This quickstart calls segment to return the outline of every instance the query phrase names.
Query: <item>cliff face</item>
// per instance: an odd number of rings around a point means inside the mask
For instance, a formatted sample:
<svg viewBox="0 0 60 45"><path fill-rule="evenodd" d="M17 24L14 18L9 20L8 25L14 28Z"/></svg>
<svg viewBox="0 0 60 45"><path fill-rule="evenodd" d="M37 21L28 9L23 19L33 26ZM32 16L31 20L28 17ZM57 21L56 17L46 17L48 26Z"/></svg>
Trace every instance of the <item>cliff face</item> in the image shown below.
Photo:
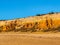
<svg viewBox="0 0 60 45"><path fill-rule="evenodd" d="M56 13L54 14L48 14L41 16L37 16L24 18L12 20L0 21L0 31L12 31L10 30L15 31L42 31L40 30L44 31L48 30L46 31L52 30L56 30L60 28L60 13Z"/></svg>

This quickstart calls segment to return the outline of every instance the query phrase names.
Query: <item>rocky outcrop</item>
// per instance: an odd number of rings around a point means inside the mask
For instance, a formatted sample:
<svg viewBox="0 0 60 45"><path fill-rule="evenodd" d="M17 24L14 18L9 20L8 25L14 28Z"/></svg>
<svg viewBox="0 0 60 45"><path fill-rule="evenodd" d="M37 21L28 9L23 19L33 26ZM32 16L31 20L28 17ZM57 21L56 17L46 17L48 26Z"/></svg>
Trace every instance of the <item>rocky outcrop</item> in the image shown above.
<svg viewBox="0 0 60 45"><path fill-rule="evenodd" d="M59 29L60 31L60 13L55 13L53 14L48 14L41 16L36 16L24 18L12 20L0 21L0 31L46 31L53 30L51 31L55 30L58 30Z"/></svg>

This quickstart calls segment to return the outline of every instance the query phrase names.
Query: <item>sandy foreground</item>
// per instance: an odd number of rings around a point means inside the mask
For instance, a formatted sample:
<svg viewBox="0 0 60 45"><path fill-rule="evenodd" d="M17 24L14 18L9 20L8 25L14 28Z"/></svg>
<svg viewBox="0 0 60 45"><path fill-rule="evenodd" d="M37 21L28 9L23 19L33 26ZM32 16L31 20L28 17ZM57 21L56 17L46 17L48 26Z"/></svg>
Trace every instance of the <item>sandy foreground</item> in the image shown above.
<svg viewBox="0 0 60 45"><path fill-rule="evenodd" d="M10 34L4 33L0 33L0 45L60 45L60 34L14 34L16 33L12 34L8 33Z"/></svg>

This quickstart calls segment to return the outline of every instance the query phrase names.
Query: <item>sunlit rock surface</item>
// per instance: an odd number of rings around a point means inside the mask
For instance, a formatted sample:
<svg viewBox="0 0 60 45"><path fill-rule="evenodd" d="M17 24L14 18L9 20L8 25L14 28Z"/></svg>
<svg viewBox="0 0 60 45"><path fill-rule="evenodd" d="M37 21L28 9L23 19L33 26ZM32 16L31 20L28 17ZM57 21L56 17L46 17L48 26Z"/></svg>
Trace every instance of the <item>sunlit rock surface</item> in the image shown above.
<svg viewBox="0 0 60 45"><path fill-rule="evenodd" d="M59 29L60 27L60 13L56 13L52 14L47 14L39 16L33 16L25 18L16 19L12 20L0 21L0 31L39 31L43 30L41 31L48 30L46 31L50 30Z"/></svg>

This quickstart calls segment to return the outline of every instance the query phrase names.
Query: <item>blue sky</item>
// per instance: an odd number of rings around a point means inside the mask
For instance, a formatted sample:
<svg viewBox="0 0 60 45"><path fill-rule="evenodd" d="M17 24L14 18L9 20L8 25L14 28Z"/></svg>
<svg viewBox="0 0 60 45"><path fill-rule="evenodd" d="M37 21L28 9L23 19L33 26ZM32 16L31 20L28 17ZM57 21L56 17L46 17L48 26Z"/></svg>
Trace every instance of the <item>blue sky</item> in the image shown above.
<svg viewBox="0 0 60 45"><path fill-rule="evenodd" d="M60 0L0 0L0 20L9 19L21 18L31 16L33 16L37 14L44 14L50 12L60 12Z"/></svg>

